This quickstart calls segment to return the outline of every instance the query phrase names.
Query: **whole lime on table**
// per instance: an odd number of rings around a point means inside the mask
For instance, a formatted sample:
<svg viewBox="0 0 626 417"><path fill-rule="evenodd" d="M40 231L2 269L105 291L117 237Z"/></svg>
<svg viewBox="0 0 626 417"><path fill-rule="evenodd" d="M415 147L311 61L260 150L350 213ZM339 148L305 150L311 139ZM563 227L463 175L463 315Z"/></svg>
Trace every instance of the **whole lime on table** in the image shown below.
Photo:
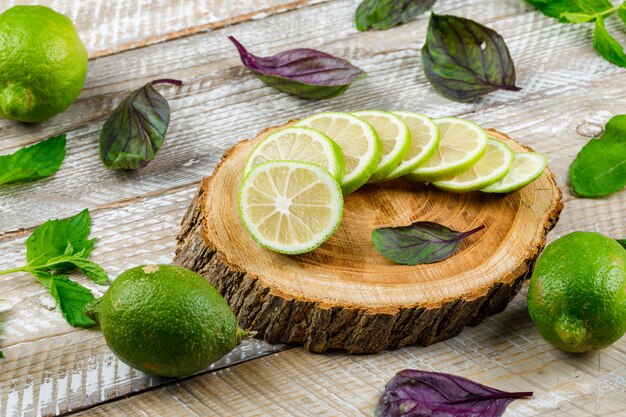
<svg viewBox="0 0 626 417"><path fill-rule="evenodd" d="M531 318L544 338L559 348L571 352L583 352L605 348L623 336L626 331L626 250L616 241L601 234L589 232L574 232L558 239L546 247L537 262L531 279L528 294L528 307Z"/></svg>
<svg viewBox="0 0 626 417"><path fill-rule="evenodd" d="M158 376L175 377L189 375L204 369L236 347L248 334L237 326L236 317L218 291L201 276L185 268L168 265L147 265L133 268L122 273L112 284L103 296L87 304L84 309L87 316L98 322L110 349L125 363L144 372Z"/></svg>
<svg viewBox="0 0 626 417"><path fill-rule="evenodd" d="M45 6L15 6L0 14L0 116L17 121L33 123L43 121L65 110L75 101L83 87L86 78L88 57L84 46L74 26L69 18Z"/></svg>

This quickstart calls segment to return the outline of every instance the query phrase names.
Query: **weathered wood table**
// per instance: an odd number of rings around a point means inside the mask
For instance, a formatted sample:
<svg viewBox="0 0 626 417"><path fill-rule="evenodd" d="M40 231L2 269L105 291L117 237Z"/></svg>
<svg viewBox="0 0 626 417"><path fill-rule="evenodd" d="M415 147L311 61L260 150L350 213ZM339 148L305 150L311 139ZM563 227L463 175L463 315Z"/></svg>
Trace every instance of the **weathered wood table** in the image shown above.
<svg viewBox="0 0 626 417"><path fill-rule="evenodd" d="M394 109L416 110L433 116L461 115L502 131L547 155L564 195L565 209L549 240L575 230L597 231L626 238L626 191L601 199L575 199L567 181L568 167L581 147L612 115L626 113L626 71L601 59L592 48L592 29L584 25L562 25L531 9L523 0L439 0L434 11L472 18L497 30L507 42L516 65L521 92L496 92L473 104L456 104L436 94L423 75L419 55L427 25L427 16L385 32L357 33L353 23L356 0L162 0L137 2L40 0L74 20L91 56L87 86L71 109L47 122L31 126L0 120L0 153L5 154L59 132L68 132L68 155L61 170L51 178L31 183L0 188L0 269L16 266L24 259L24 241L34 228L48 219L70 216L87 207L93 214L92 236L99 238L93 257L112 276L140 263L170 263L181 218L201 179L211 172L224 151L236 141L256 135L261 128L321 110ZM0 416L71 414L113 416L210 416L370 416L386 381L404 367L456 373L503 390L534 390L534 398L513 402L507 416L626 416L626 338L600 352L574 356L555 349L540 337L528 316L524 289L505 311L454 338L425 348L416 346L374 355L312 354L300 348L273 346L256 340L243 345L204 373L182 380L153 379L122 364L107 347L99 331L73 328L65 323L45 289L26 274L0 276L0 308L6 325L1 349L7 358L0 361ZM172 120L166 143L156 158L147 168L131 174L105 170L98 157L98 133L106 117L127 93L149 81L163 77L183 79L183 87L161 86L172 107ZM254 52L268 54L294 47L313 47L344 57L370 73L340 98L319 102L305 101L270 89L243 68L227 36L233 34ZM607 25L624 41L624 26L610 20ZM104 290L79 277L80 282L99 295ZM13 5L16 0L1 1L0 12Z"/></svg>

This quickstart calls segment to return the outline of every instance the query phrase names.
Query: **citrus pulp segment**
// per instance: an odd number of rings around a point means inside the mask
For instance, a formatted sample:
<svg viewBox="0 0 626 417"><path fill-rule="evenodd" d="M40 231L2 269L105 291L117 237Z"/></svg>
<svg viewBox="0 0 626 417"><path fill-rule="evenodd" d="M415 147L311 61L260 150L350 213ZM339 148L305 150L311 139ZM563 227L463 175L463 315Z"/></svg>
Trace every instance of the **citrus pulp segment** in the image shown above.
<svg viewBox="0 0 626 417"><path fill-rule="evenodd" d="M369 182L377 182L387 177L401 162L408 150L411 143L411 137L409 129L406 123L400 118L392 113L388 112L371 110L354 112L353 114L370 124L376 132L381 142L382 148L382 157L376 169L368 181Z"/></svg>
<svg viewBox="0 0 626 417"><path fill-rule="evenodd" d="M507 174L513 163L514 157L513 151L504 143L495 139L488 139L487 148L482 158L467 170L451 178L445 180L437 181L433 183L436 187L444 190L456 192L466 192L478 190L496 182L503 178Z"/></svg>
<svg viewBox="0 0 626 417"><path fill-rule="evenodd" d="M507 175L497 182L479 190L488 193L505 193L514 191L520 189L537 179L543 172L547 165L547 157L533 152L515 153L513 163Z"/></svg>
<svg viewBox="0 0 626 417"><path fill-rule="evenodd" d="M432 156L406 176L410 179L416 181L431 182L451 177L468 169L482 157L487 147L487 134L477 125L468 121L452 117L445 117L432 120L439 127L440 137L439 146Z"/></svg>
<svg viewBox="0 0 626 417"><path fill-rule="evenodd" d="M417 113L401 111L392 112L399 117L407 124L410 134L410 144L404 157L400 163L392 172L388 174L385 180L389 180L397 178L407 174L417 168L423 162L432 156L439 144L440 138L439 131L437 127L430 118L424 115Z"/></svg>
<svg viewBox="0 0 626 417"><path fill-rule="evenodd" d="M326 240L340 224L343 211L343 195L338 181L325 170L314 164L295 161L270 161L255 166L243 180L239 193L239 213L244 225L254 240L268 249L285 254L298 254L312 251Z"/></svg>
<svg viewBox="0 0 626 417"><path fill-rule="evenodd" d="M368 123L349 113L331 112L314 114L302 120L296 125L313 128L325 134L341 147L344 155L345 169L341 184L344 193L350 193L366 183L378 165L382 157L382 145L375 131Z"/></svg>
<svg viewBox="0 0 626 417"><path fill-rule="evenodd" d="M279 130L269 135L255 146L248 158L245 166L244 175L248 173L254 166L264 162L279 160L290 160L308 162L315 164L325 169L338 179L342 179L344 167L343 154L339 146L321 132L305 127L295 127L291 126Z"/></svg>

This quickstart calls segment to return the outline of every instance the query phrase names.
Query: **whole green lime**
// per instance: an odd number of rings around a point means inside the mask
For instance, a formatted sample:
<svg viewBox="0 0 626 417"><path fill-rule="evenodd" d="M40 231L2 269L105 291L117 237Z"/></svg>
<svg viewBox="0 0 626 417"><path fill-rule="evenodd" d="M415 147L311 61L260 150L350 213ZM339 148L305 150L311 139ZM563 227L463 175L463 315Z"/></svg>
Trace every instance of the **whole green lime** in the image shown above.
<svg viewBox="0 0 626 417"><path fill-rule="evenodd" d="M76 99L83 87L87 72L87 52L77 32L70 19L45 6L15 6L0 14L0 116L17 121L33 123L43 121L67 109Z"/></svg>
<svg viewBox="0 0 626 417"><path fill-rule="evenodd" d="M99 323L106 341L110 348L122 361L135 368L152 375L171 377L190 375L205 368L229 352L249 335L237 326L236 317L218 291L200 275L187 269L169 265L147 265L133 268L122 273L112 284L103 296L87 304L84 309L86 315Z"/></svg>
<svg viewBox="0 0 626 417"><path fill-rule="evenodd" d="M626 250L614 240L598 233L584 232L574 232L558 239L546 247L537 262L531 279L528 294L528 307L531 318L541 334L545 339L561 349L572 352L583 352L605 348L623 336L626 331Z"/></svg>

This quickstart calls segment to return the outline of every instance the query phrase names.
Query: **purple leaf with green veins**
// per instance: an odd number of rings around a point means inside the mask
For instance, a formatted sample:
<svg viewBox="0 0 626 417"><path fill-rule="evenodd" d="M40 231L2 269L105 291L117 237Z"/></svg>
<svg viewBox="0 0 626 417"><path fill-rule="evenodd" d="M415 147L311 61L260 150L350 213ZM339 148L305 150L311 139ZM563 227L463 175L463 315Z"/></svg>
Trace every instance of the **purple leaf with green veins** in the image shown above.
<svg viewBox="0 0 626 417"><path fill-rule="evenodd" d="M229 36L230 41L237 47L243 65L250 70L265 83L281 91L307 99L323 99L335 97L345 92L353 82L366 76L365 72L345 60L317 50L305 48L301 48L284 51L269 57L259 57L248 52L242 44L233 37Z"/></svg>
<svg viewBox="0 0 626 417"><path fill-rule="evenodd" d="M504 40L497 32L471 20L459 17L432 13L426 37L426 42L421 52L423 67L427 79L440 94L449 99L462 102L470 101L490 92L500 89L515 91L521 90L515 85L516 77L514 65Z"/></svg>
<svg viewBox="0 0 626 417"><path fill-rule="evenodd" d="M372 242L379 253L384 257L398 264L413 265L432 263L446 259L453 255L465 238L483 229L484 225L466 232L458 232L437 223L424 221L401 227L389 227L372 230Z"/></svg>
<svg viewBox="0 0 626 417"><path fill-rule="evenodd" d="M405 23L418 16L431 8L436 0L364 0L358 7L355 14L356 27L360 31L366 31L370 29L383 30Z"/></svg>
<svg viewBox="0 0 626 417"><path fill-rule="evenodd" d="M120 103L106 121L100 133L100 157L105 166L110 169L127 169L134 170L146 166L156 155L163 143L170 119L170 107L168 102L159 92L154 89L154 85L165 83L181 85L182 81L169 79L161 79L153 81L134 91Z"/></svg>
<svg viewBox="0 0 626 417"><path fill-rule="evenodd" d="M506 392L477 383L465 378L448 374L415 370L404 370L399 372L388 382L375 410L375 417L483 417L498 417L502 415L510 402L519 398L532 396L533 392Z"/></svg>

